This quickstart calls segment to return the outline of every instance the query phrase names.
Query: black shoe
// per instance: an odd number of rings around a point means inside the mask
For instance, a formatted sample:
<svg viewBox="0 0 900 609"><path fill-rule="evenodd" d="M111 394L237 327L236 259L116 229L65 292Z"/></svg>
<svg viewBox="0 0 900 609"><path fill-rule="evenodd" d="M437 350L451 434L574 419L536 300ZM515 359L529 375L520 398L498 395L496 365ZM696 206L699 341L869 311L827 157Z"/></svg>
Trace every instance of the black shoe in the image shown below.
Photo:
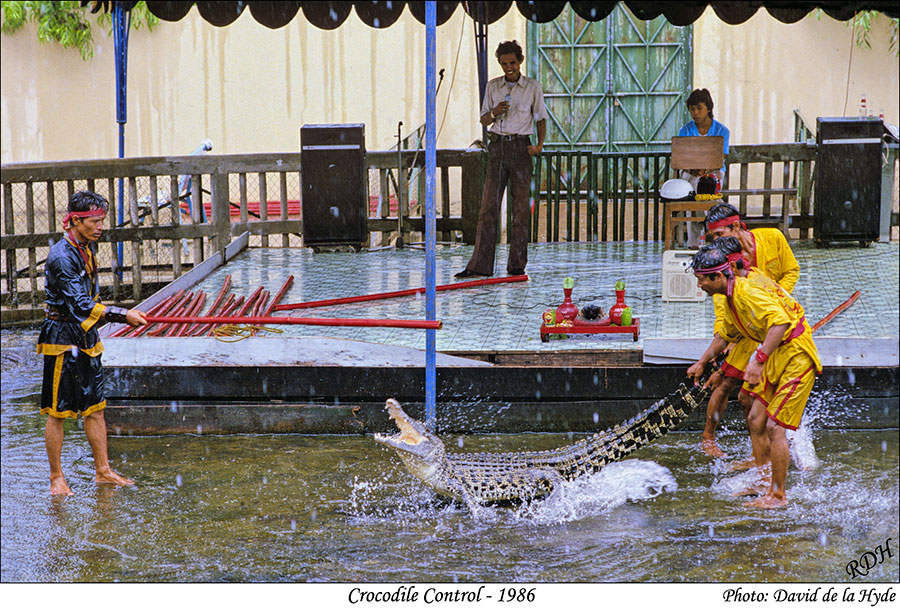
<svg viewBox="0 0 900 609"><path fill-rule="evenodd" d="M518 276L525 275L525 273L524 269L516 269L508 271L508 275L511 276Z"/></svg>
<svg viewBox="0 0 900 609"><path fill-rule="evenodd" d="M454 275L455 278L461 278L459 279L474 277L488 277L492 274L484 274L475 272L468 269L464 269L464 270Z"/></svg>

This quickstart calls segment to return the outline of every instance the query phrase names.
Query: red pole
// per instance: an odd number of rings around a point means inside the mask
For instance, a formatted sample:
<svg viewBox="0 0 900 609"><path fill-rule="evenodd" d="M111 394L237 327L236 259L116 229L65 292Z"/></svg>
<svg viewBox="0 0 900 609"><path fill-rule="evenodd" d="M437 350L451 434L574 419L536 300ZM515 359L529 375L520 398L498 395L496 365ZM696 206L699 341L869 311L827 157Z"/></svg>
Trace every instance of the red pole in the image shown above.
<svg viewBox="0 0 900 609"><path fill-rule="evenodd" d="M294 276L290 275L286 280L284 284L263 313L263 316L270 316L272 312L278 304L294 281Z"/></svg>
<svg viewBox="0 0 900 609"><path fill-rule="evenodd" d="M162 309L173 296L170 295L159 302L146 313L149 315L154 315L159 314ZM127 324L109 336L113 337L119 337L129 332L135 328Z"/></svg>
<svg viewBox="0 0 900 609"><path fill-rule="evenodd" d="M195 298L196 294L192 292L188 292L185 296L185 299L172 309L171 315L182 315L189 309ZM159 327L151 331L147 332L147 336L158 336L169 330L169 324L161 323ZM148 320L149 325L149 317Z"/></svg>
<svg viewBox="0 0 900 609"><path fill-rule="evenodd" d="M301 309L371 301L394 298L424 293L426 288L423 287L375 294L298 303L291 303L275 306L274 311ZM529 280L527 275L514 276L495 278L486 278L479 280L436 286L436 291L445 291L506 283L520 282Z"/></svg>
<svg viewBox="0 0 900 609"><path fill-rule="evenodd" d="M171 311L175 310L177 306L186 295L185 290L180 290L169 299L168 303L161 313L162 314L167 314ZM147 325L136 328L130 337L138 337L150 329L152 325L148 323Z"/></svg>
<svg viewBox="0 0 900 609"><path fill-rule="evenodd" d="M837 307L830 313L814 325L811 329L812 333L816 332L820 328L834 319L838 315L854 303L859 297L861 293L858 289L851 297Z"/></svg>
<svg viewBox="0 0 900 609"><path fill-rule="evenodd" d="M196 302L189 310L186 315L187 317L195 316L202 308L208 295L204 292L200 291ZM191 324L184 323L186 324L178 324L173 327L167 335L176 336L182 336Z"/></svg>
<svg viewBox="0 0 900 609"><path fill-rule="evenodd" d="M161 316L157 317L147 317L148 322L168 324L195 323L228 324L275 325L305 325L328 326L375 327L416 328L423 329L442 329L442 322L427 320L375 319L318 318L280 317L254 317L246 316L224 317L210 317Z"/></svg>
<svg viewBox="0 0 900 609"><path fill-rule="evenodd" d="M229 274L224 279L222 288L220 290L215 300L208 311L208 315L213 315L215 314L230 286L231 282L231 275ZM190 336L198 329L198 325L194 324L186 328L182 334L184 336Z"/></svg>
<svg viewBox="0 0 900 609"><path fill-rule="evenodd" d="M231 312L234 309L235 295L230 293L222 305L220 316ZM213 326L210 324L197 324L194 328L188 335L191 336L201 336ZM212 310L207 314L214 315L218 312Z"/></svg>
<svg viewBox="0 0 900 609"><path fill-rule="evenodd" d="M236 309L241 306L244 300L244 296L242 295L236 298L231 304L223 308L222 312L220 313L219 317L223 317L229 314ZM207 332L207 336L213 336L212 333L217 324L215 323L211 323L204 326L203 332Z"/></svg>

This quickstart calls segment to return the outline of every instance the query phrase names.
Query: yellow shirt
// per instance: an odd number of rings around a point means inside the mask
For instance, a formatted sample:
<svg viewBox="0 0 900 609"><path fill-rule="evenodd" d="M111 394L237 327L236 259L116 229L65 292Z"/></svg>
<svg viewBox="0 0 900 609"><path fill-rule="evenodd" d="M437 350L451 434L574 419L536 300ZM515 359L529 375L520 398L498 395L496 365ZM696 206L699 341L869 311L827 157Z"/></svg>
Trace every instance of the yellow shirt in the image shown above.
<svg viewBox="0 0 900 609"><path fill-rule="evenodd" d="M755 260L751 261L750 272L760 272L772 279L782 287L790 294L799 279L799 265L786 239L780 230L772 228L759 228L749 231L755 243ZM715 333L724 336L720 331L721 321L725 306L725 296L717 294L713 296L715 311Z"/></svg>
<svg viewBox="0 0 900 609"><path fill-rule="evenodd" d="M755 267L779 284L790 294L799 279L799 265L786 239L780 230L773 228L759 228L749 231L755 242L755 260L751 260L751 266Z"/></svg>
<svg viewBox="0 0 900 609"><path fill-rule="evenodd" d="M761 344L764 340L769 328L779 325L788 324L783 339L808 354L815 364L817 374L823 371L817 349L812 339L812 331L805 319L803 307L792 298L784 289L769 278L760 273L752 273L747 278L737 277L729 283L720 336L731 342L737 342L743 336Z"/></svg>

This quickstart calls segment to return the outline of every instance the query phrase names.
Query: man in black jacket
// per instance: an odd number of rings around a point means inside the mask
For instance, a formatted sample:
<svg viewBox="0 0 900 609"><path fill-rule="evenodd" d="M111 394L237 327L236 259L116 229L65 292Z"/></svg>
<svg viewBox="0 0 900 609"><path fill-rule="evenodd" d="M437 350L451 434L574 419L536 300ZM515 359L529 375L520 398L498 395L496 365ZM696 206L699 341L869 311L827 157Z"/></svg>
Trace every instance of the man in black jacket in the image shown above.
<svg viewBox="0 0 900 609"><path fill-rule="evenodd" d="M85 433L92 448L96 472L95 481L99 484L130 485L134 482L119 475L109 466L107 450L107 433L103 410L106 406L101 359L103 348L97 329L100 321L124 323L137 326L147 323L141 311L100 304L95 242L101 237L109 202L102 196L89 191L78 191L70 198L67 215L63 222L64 238L52 245L45 266L47 316L41 326L36 353L44 356L44 371L40 413L49 415L45 431L45 440L50 467L51 495L72 495L62 471L60 461L64 432L63 423L66 418L83 417Z"/></svg>

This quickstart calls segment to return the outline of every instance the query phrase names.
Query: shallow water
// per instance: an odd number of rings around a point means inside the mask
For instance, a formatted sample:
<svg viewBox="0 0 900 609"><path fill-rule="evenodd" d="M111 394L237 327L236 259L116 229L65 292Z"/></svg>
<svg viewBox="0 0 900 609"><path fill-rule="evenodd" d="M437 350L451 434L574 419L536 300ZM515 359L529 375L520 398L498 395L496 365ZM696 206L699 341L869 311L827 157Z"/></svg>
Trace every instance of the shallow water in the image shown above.
<svg viewBox="0 0 900 609"><path fill-rule="evenodd" d="M822 463L812 471L789 470L787 509L761 512L747 508L729 494L747 480L746 474L725 475L723 464L700 455L697 433L673 433L621 463L611 465L596 475L567 485L547 501L516 509L468 509L442 502L407 473L397 456L368 437L287 435L110 437L110 456L116 470L138 481L135 488L96 487L90 450L81 429L70 428L63 451L63 465L75 497L49 498L42 430L44 420L36 412L40 380L30 330L3 331L2 444L2 582L115 581L460 581L663 581L850 582L846 564L891 539L892 555L865 576L865 582L897 581L900 575L898 543L898 439L896 431L808 431L815 458ZM452 450L516 450L554 447L580 437L557 433L445 437ZM722 446L736 458L750 452L745 431L723 431Z"/></svg>

